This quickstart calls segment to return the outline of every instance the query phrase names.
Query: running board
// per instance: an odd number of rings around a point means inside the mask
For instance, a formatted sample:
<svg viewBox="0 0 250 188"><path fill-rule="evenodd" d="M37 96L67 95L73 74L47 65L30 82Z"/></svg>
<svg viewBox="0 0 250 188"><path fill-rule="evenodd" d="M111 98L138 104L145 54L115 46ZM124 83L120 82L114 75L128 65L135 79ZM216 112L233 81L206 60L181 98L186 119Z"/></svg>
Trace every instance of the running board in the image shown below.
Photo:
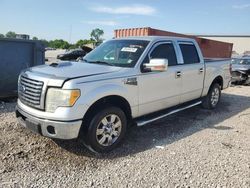
<svg viewBox="0 0 250 188"><path fill-rule="evenodd" d="M176 113L192 107L199 105L203 102L202 101L198 101L198 102L192 104L179 108L176 109L168 112L164 114L162 114L158 116L154 117L150 119L144 120L140 120L136 121L138 127L139 126L143 126L145 125L161 119L166 117L172 114L175 114Z"/></svg>

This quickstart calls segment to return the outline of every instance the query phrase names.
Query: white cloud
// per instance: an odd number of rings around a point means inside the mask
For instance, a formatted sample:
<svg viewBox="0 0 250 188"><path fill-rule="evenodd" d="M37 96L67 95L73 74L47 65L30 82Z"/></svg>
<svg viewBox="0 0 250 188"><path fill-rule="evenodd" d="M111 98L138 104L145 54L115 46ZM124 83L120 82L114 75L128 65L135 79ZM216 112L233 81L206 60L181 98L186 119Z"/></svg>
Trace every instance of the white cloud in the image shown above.
<svg viewBox="0 0 250 188"><path fill-rule="evenodd" d="M237 9L243 9L250 8L250 4L242 4L240 5L233 5L232 8Z"/></svg>
<svg viewBox="0 0 250 188"><path fill-rule="evenodd" d="M113 26L118 25L118 23L114 21L84 21L82 22L88 24L92 25L96 25L109 26Z"/></svg>
<svg viewBox="0 0 250 188"><path fill-rule="evenodd" d="M156 11L156 9L150 6L144 5L133 5L129 6L125 6L115 7L101 6L93 7L90 9L96 12L102 13L117 14L125 14L142 15L153 15Z"/></svg>

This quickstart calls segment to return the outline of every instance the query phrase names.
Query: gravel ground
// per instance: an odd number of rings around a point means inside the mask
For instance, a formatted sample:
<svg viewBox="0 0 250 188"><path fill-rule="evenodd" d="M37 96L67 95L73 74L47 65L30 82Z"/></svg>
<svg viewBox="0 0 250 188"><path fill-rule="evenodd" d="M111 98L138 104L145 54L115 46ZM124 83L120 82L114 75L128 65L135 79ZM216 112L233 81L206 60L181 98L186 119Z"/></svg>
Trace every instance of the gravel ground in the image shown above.
<svg viewBox="0 0 250 188"><path fill-rule="evenodd" d="M195 107L174 115L150 125L143 127L133 127L129 130L125 142L113 152L104 156L94 156L74 142L55 142L49 139L34 134L18 125L14 113L15 103L0 103L0 187L119 187L241 187L250 187L250 87L242 86L228 88L223 93L221 102L216 110L210 111Z"/></svg>

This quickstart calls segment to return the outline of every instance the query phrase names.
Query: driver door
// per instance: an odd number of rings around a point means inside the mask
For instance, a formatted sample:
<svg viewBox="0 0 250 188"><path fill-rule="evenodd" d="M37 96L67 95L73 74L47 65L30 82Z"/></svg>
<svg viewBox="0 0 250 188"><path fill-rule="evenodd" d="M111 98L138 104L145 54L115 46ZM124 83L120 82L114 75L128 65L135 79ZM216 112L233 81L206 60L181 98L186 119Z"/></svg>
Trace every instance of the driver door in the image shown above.
<svg viewBox="0 0 250 188"><path fill-rule="evenodd" d="M142 73L138 78L139 92L139 115L144 115L173 106L178 105L180 102L181 86L182 82L181 81L181 77L178 77L178 68L179 68L175 51L175 48L172 42L163 42L155 44L148 56L144 61L141 67ZM168 69L163 72L143 72L143 64L149 63L149 59L153 59L156 58L161 58L168 59Z"/></svg>

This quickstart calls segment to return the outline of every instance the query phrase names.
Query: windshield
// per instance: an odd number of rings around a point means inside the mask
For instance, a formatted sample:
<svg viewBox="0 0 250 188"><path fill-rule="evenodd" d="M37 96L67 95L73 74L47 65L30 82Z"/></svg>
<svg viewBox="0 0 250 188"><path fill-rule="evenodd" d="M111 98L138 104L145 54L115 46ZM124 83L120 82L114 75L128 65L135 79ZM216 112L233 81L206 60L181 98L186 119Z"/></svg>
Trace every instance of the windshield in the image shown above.
<svg viewBox="0 0 250 188"><path fill-rule="evenodd" d="M140 57L149 43L149 41L139 40L112 40L104 43L88 54L84 57L84 60L89 63L100 63L114 66L127 67L134 67Z"/></svg>
<svg viewBox="0 0 250 188"><path fill-rule="evenodd" d="M250 59L245 59L241 60L240 64L246 65L250 65Z"/></svg>
<svg viewBox="0 0 250 188"><path fill-rule="evenodd" d="M232 59L231 63L234 64L239 64L241 60L242 59Z"/></svg>

